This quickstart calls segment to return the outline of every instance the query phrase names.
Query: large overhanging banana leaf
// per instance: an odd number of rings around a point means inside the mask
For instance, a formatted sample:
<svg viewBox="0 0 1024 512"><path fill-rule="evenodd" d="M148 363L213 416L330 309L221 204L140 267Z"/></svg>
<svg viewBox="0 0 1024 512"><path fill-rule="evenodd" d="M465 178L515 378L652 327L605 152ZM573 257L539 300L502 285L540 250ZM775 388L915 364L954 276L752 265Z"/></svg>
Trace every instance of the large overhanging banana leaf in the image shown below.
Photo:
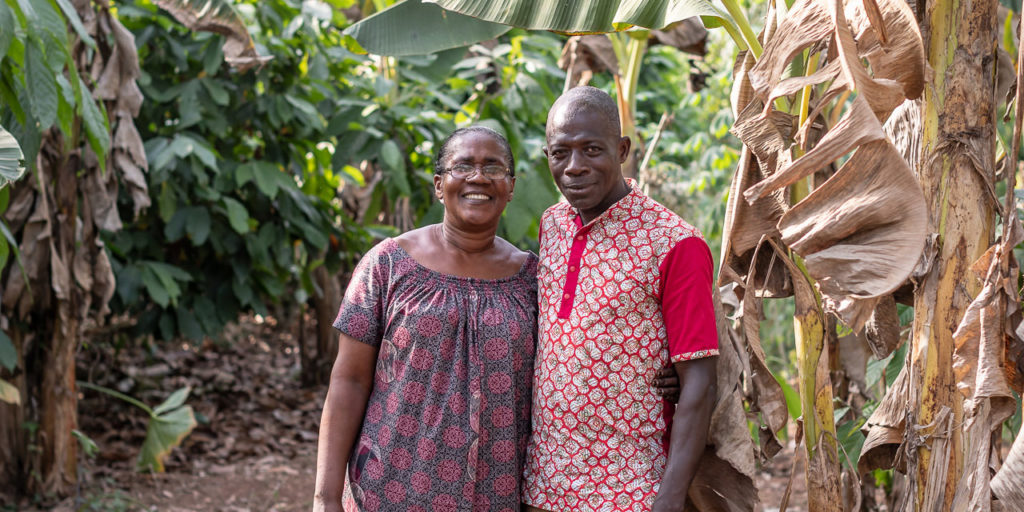
<svg viewBox="0 0 1024 512"><path fill-rule="evenodd" d="M549 1L516 0L505 2L495 2L491 0L417 0L406 0L357 23L345 31L352 36L370 53L395 56L425 54L467 45L494 38L513 27L560 32L570 34L605 33L636 27L660 29L695 16L714 18L732 26L732 20L709 0L595 0Z"/></svg>
<svg viewBox="0 0 1024 512"><path fill-rule="evenodd" d="M617 1L599 0L546 1L542 2L527 0L496 2L489 0L427 0L448 10L489 21L535 30L548 30L573 34L584 33L612 32L633 26L658 29L694 16L721 16L721 12L708 0L621 0Z"/></svg>
<svg viewBox="0 0 1024 512"><path fill-rule="evenodd" d="M350 26L345 33L355 38L364 49L373 54L394 56L419 55L460 47L495 38L509 30L510 26L481 20L442 9L436 5L415 0L408 0L396 4Z"/></svg>
<svg viewBox="0 0 1024 512"><path fill-rule="evenodd" d="M234 8L231 0L154 0L155 4L171 13L178 21L193 30L207 31L221 34L226 37L223 49L225 60L232 66L243 71L267 61L272 57L259 56L244 21Z"/></svg>
<svg viewBox="0 0 1024 512"><path fill-rule="evenodd" d="M19 145L13 136L0 126L0 188L18 179L24 174L25 170L22 161L24 157Z"/></svg>

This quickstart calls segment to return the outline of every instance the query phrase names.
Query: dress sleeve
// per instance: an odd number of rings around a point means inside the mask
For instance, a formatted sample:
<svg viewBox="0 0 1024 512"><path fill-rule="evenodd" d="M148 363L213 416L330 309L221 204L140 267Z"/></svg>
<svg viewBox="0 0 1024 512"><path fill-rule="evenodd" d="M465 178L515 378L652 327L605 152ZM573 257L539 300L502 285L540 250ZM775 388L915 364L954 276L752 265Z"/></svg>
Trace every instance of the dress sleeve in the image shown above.
<svg viewBox="0 0 1024 512"><path fill-rule="evenodd" d="M387 289L389 285L389 259L381 247L387 242L382 242L365 254L354 270L336 319L333 326L341 332L359 341L372 346L380 346L384 330L385 302L388 296Z"/></svg>
<svg viewBox="0 0 1024 512"><path fill-rule="evenodd" d="M704 240L696 235L682 240L676 244L660 266L662 311L667 334L670 358L673 363L718 355L718 339L712 295L713 263L709 248Z"/></svg>

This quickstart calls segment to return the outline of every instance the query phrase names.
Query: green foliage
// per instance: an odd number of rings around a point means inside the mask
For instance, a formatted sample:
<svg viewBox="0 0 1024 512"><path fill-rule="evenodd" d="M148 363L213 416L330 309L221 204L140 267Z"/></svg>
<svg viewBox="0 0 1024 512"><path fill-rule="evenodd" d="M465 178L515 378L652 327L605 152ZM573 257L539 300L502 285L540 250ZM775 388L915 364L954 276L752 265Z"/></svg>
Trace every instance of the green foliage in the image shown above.
<svg viewBox="0 0 1024 512"><path fill-rule="evenodd" d="M358 41L361 46L373 54L395 56L419 55L468 46L477 42L493 39L508 31L510 26L484 21L465 15L444 10L433 3L424 3L419 0L406 0L392 6L386 10L375 14L350 27L346 32Z"/></svg>
<svg viewBox="0 0 1024 512"><path fill-rule="evenodd" d="M144 139L149 166L148 185L154 206L121 232L107 236L118 284L113 308L139 315L138 331L169 339L181 336L196 340L219 333L224 325L246 309L266 314L270 304L302 301L316 292L309 273L320 264L336 269L369 243L367 232L347 221L335 196L348 175L334 172L331 160L336 141L327 119L345 95L336 78L350 74L361 60L343 48L341 34L331 26L333 11L313 8L313 4L286 1L239 4L239 11L252 23L260 53L275 57L261 69L237 74L222 63L222 36L192 33L175 24L153 5L145 1L121 6L121 20L136 34L143 74L139 82L146 99L136 122ZM131 204L124 195L120 205L126 213Z"/></svg>
<svg viewBox="0 0 1024 512"><path fill-rule="evenodd" d="M25 171L23 160L24 156L19 145L12 135L0 126L0 189L5 188L8 184L21 178ZM0 213L6 209L6 203L0 206ZM0 259L0 268L4 267L4 262Z"/></svg>
<svg viewBox="0 0 1024 512"><path fill-rule="evenodd" d="M137 120L149 161L148 185L153 205L121 232L105 235L118 281L113 309L138 316L137 334L149 333L165 340L181 336L196 340L216 334L242 311L268 312L273 307L289 308L318 292L310 275L320 264L332 271L352 265L377 237L394 234L397 204L407 205L408 218L415 226L439 221L442 210L433 197L433 152L455 128L480 121L507 134L517 157L517 195L507 210L499 235L523 247L535 247L540 213L558 198L545 166L540 161L546 110L558 93L565 74L554 66L563 38L546 34L511 33L492 48L478 46L395 61L350 53L338 13L325 4L287 0L241 3L236 7L247 21L260 53L274 58L260 69L237 74L221 64L222 36L187 32L149 2L142 0L120 6L120 18L136 37L143 72L139 82L146 99ZM339 198L347 187L373 186L361 223ZM120 205L124 217L130 210L129 197L123 192Z"/></svg>
<svg viewBox="0 0 1024 512"><path fill-rule="evenodd" d="M21 147L25 162L31 169L40 148L43 132L56 125L72 145L84 134L102 163L110 146L108 119L104 110L89 94L89 89L77 72L71 55L68 23L79 33L84 33L84 28L75 10L67 0L26 0L0 3L0 102L0 124L8 128ZM0 187L8 180L17 178L0 168ZM84 120L80 130L73 121L77 116ZM86 35L84 43L92 48L96 43ZM0 144L4 137L0 133Z"/></svg>

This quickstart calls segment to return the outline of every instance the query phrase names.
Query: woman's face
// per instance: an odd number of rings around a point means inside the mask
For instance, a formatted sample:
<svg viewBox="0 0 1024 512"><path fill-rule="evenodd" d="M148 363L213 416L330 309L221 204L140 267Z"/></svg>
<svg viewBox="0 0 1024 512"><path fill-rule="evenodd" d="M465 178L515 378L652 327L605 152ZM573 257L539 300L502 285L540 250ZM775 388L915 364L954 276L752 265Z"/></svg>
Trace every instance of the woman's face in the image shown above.
<svg viewBox="0 0 1024 512"><path fill-rule="evenodd" d="M507 168L509 164L504 149L497 139L485 133L469 132L458 136L450 141L446 161L441 163L446 171L456 164L465 164L476 166L475 172L464 178L458 178L447 172L434 175L435 195L444 203L446 220L456 222L461 228L492 228L499 220L506 205L512 198L515 178L510 176L493 179L484 176L480 169L485 165L499 164Z"/></svg>

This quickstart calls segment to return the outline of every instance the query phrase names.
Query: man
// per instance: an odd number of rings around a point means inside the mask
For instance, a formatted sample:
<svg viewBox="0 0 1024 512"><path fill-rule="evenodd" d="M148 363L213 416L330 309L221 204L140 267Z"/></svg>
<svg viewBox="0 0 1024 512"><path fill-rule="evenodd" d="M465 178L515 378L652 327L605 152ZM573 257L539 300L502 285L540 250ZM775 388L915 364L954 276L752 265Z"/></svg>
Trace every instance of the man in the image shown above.
<svg viewBox="0 0 1024 512"><path fill-rule="evenodd" d="M548 113L545 154L558 187L567 201L549 208L542 217L539 276L539 334L532 416L533 428L527 454L524 489L527 511L681 511L705 441L714 401L715 363L718 347L711 293L712 258L701 234L671 211L646 196L620 172L630 148L630 138L620 136L620 124L615 103L606 93L591 87L576 87L558 99ZM651 385L651 376L671 360L678 374L681 388L678 405L662 400Z"/></svg>

